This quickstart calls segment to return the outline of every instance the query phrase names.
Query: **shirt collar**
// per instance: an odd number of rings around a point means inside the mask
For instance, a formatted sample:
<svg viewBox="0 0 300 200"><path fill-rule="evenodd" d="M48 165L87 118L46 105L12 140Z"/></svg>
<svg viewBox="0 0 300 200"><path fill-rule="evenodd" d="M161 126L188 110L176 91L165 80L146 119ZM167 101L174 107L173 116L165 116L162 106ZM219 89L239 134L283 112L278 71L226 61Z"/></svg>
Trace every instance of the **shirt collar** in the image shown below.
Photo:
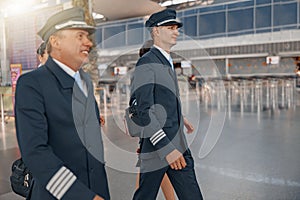
<svg viewBox="0 0 300 200"><path fill-rule="evenodd" d="M74 71L66 65L57 60L53 58L54 61L58 64L60 68L64 70L66 73L72 77L74 77L74 76L76 72Z"/></svg>
<svg viewBox="0 0 300 200"><path fill-rule="evenodd" d="M164 50L156 45L152 45L159 50L165 57L169 62L171 56L170 55L169 53L168 53Z"/></svg>

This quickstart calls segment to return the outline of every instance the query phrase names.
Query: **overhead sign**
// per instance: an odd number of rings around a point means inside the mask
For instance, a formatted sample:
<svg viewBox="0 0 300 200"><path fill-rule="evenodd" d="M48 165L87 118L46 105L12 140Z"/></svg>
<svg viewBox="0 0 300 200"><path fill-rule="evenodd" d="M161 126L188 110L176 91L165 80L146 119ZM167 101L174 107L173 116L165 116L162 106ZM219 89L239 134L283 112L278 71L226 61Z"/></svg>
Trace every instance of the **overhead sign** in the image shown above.
<svg viewBox="0 0 300 200"><path fill-rule="evenodd" d="M125 75L127 73L128 69L128 67L122 66L118 67L115 67L114 70L114 75Z"/></svg>
<svg viewBox="0 0 300 200"><path fill-rule="evenodd" d="M279 64L280 58L279 56L269 56L267 57L266 58L266 63L269 64Z"/></svg>
<svg viewBox="0 0 300 200"><path fill-rule="evenodd" d="M190 68L191 66L191 61L187 61L183 60L185 61L181 61L181 67L184 68Z"/></svg>

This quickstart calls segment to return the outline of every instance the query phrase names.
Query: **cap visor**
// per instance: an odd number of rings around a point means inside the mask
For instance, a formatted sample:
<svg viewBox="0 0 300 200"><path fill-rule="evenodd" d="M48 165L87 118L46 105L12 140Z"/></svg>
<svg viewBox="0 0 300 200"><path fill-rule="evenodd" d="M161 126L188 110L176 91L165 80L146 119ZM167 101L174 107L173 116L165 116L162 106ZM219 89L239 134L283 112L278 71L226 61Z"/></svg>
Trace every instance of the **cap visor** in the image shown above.
<svg viewBox="0 0 300 200"><path fill-rule="evenodd" d="M90 34L96 33L94 32L96 31L95 27L87 25L81 26L83 25L74 25L70 27L66 27L63 29L78 29L85 30Z"/></svg>
<svg viewBox="0 0 300 200"><path fill-rule="evenodd" d="M179 28L183 26L183 24L181 22L177 21L169 21L171 22L167 22L160 25L158 26L164 26L177 25L178 27Z"/></svg>

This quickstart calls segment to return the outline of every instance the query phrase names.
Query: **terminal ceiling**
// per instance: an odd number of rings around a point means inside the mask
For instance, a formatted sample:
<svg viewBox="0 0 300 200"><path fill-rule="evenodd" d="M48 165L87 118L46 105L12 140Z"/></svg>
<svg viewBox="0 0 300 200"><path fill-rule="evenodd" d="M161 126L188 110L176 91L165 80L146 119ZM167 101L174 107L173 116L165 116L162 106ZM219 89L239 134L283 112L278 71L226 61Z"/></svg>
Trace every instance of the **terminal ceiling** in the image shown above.
<svg viewBox="0 0 300 200"><path fill-rule="evenodd" d="M103 15L109 20L113 20L124 19L128 18L145 16L161 10L165 9L156 2L149 0L109 0L109 3L107 3L107 0L95 0L94 3L93 8L94 12L99 13Z"/></svg>
<svg viewBox="0 0 300 200"><path fill-rule="evenodd" d="M93 11L100 14L104 15L106 19L110 21L129 18L146 16L164 9L164 6L170 6L176 9L180 9L183 7L190 7L200 5L207 5L215 3L225 3L237 1L238 0L109 0L109 4L106 0L94 0L93 5ZM176 5L182 5L178 7ZM244 0L242 1L248 1Z"/></svg>

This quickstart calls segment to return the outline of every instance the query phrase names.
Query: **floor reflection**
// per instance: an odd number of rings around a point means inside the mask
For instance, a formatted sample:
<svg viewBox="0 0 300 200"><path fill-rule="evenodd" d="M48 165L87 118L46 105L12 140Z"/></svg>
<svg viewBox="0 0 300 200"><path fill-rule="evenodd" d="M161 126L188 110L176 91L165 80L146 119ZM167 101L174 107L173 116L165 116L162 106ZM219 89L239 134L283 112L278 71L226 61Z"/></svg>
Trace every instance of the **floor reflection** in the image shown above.
<svg viewBox="0 0 300 200"><path fill-rule="evenodd" d="M205 83L202 87L191 88L186 82L180 83L181 98L183 112L196 128L194 134L186 135L194 157L197 177L206 200L256 199L260 200L277 199L300 199L300 144L299 124L300 112L300 96L293 86L293 80L287 79L242 79L231 81L224 81L214 80ZM129 90L128 85L122 85L110 94L110 101L100 105L101 112L107 123L101 128L105 138L105 152L107 160L107 169L112 199L123 200L131 199L134 191L136 174L131 172L128 167L135 168L136 158L135 150L138 145L138 139L130 137L124 134L123 119L124 112L129 98ZM11 191L9 183L10 166L13 160L20 156L17 144L13 117L2 126L0 136L0 200L19 199ZM164 199L160 191L158 200Z"/></svg>

